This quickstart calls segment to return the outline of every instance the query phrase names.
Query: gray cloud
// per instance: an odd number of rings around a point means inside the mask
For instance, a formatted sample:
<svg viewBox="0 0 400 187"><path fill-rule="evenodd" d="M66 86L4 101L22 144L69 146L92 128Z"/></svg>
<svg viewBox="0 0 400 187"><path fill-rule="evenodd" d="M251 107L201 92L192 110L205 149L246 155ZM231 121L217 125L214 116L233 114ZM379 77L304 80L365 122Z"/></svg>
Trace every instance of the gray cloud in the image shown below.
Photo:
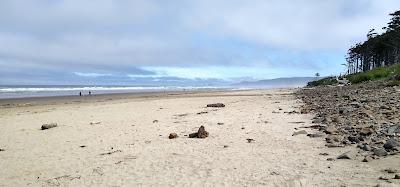
<svg viewBox="0 0 400 187"><path fill-rule="evenodd" d="M148 66L192 67L221 66L258 66L266 68L274 68L295 67L318 70L326 58L343 56L348 46L363 39L369 28L381 28L388 20L387 14L400 7L400 0L356 0L352 1L344 0L302 0L298 1L280 0L256 0L252 1L236 0L199 0L189 1L123 0L119 1L105 0L92 1L66 0L51 1L45 0L32 1L18 0L2 0L0 4L0 78L4 80L16 80L29 70L33 70L38 73L30 76L40 79L41 75L61 79L60 75L77 75L73 73L124 75L153 75L157 73L143 69Z"/></svg>

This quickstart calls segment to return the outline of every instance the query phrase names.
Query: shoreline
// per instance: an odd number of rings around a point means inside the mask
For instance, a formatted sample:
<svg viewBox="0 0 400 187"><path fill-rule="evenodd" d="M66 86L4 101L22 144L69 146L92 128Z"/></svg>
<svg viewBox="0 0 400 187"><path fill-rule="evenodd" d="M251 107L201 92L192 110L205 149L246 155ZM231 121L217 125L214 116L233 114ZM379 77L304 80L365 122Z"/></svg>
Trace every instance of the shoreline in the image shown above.
<svg viewBox="0 0 400 187"><path fill-rule="evenodd" d="M212 89L190 90L186 90L166 91L162 92L158 91L146 92L115 93L94 94L89 96L88 95L82 96L71 95L65 96L57 96L35 97L13 98L8 98L0 99L0 108L26 107L27 106L54 105L61 104L87 103L96 102L103 102L115 100L147 99L173 98L182 97L207 97L207 95L219 93L223 94L226 93L243 92L254 91L277 90L297 90L302 88L262 88L240 89L229 89L221 88L219 89ZM198 94L204 94L201 96Z"/></svg>
<svg viewBox="0 0 400 187"><path fill-rule="evenodd" d="M43 105L60 104L83 103L98 102L112 100L121 100L125 99L127 100L131 99L150 98L155 98L173 96L178 96L194 94L201 93L229 92L242 91L240 90L218 89L211 89L207 90L190 90L182 91L184 90L172 91L163 91L141 92L119 93L111 93L97 94L81 96L76 95L58 96L29 97L17 98L8 98L0 99L0 108L6 108L24 106L32 106Z"/></svg>

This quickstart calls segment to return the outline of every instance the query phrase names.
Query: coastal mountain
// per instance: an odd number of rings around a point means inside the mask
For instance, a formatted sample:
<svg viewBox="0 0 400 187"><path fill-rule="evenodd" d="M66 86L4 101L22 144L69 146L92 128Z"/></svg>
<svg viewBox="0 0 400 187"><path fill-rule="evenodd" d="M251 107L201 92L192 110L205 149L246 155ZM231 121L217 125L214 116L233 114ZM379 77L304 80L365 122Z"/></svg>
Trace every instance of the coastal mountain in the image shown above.
<svg viewBox="0 0 400 187"><path fill-rule="evenodd" d="M233 84L232 86L251 87L261 87L274 88L293 87L301 87L306 86L308 82L318 80L316 79L320 79L316 77L285 77L287 78L282 78L270 79L254 81L245 81Z"/></svg>

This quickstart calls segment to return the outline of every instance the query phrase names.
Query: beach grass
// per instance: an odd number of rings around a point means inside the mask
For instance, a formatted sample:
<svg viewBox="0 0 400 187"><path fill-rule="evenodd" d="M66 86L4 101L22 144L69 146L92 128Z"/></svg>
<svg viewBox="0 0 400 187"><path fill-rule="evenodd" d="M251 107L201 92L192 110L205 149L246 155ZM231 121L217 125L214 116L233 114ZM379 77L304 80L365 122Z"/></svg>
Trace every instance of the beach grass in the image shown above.
<svg viewBox="0 0 400 187"><path fill-rule="evenodd" d="M390 85L398 85L400 84L400 80L398 80L398 79L400 75L400 64L399 64L394 65L385 67L377 68L369 71L357 73L356 74L348 75L347 78L352 84L356 84L368 81L387 80L388 80Z"/></svg>

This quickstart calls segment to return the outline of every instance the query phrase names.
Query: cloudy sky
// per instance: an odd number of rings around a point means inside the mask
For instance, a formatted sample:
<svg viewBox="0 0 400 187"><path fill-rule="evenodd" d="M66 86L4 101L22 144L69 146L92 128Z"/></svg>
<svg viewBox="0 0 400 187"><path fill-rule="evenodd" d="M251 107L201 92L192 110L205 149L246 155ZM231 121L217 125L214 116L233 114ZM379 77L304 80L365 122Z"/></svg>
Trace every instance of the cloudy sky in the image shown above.
<svg viewBox="0 0 400 187"><path fill-rule="evenodd" d="M312 76L317 72L324 76L343 72L344 57L349 46L365 39L367 31L371 28L382 28L389 20L388 14L400 8L400 0L227 0L74 0L0 0L0 84L139 84L160 84L222 82L297 76Z"/></svg>

